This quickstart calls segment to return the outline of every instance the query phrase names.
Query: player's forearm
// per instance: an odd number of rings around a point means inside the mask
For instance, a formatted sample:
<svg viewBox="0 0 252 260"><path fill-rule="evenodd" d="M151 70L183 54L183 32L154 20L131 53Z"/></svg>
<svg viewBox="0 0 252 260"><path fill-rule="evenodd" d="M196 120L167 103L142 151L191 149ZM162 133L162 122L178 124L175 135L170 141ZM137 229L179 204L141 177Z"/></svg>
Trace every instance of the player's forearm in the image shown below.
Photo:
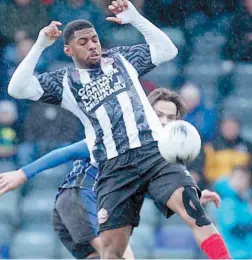
<svg viewBox="0 0 252 260"><path fill-rule="evenodd" d="M145 18L139 14L139 16L130 23L143 34L147 43L149 44L151 52L152 58L152 62L154 65L158 65L163 62L168 61L176 57L178 50L169 37L162 31L149 21Z"/></svg>
<svg viewBox="0 0 252 260"><path fill-rule="evenodd" d="M45 170L56 167L69 161L70 160L69 154L63 152L64 148L62 148L53 151L47 154L28 165L21 168L21 169L25 174L27 178L28 179L29 179L35 176Z"/></svg>
<svg viewBox="0 0 252 260"><path fill-rule="evenodd" d="M69 146L57 149L49 153L30 164L22 168L23 171L28 179L29 179L35 176L41 172L47 169L53 168L72 160L81 159L89 159L89 152L86 145L85 141L80 141Z"/></svg>
<svg viewBox="0 0 252 260"><path fill-rule="evenodd" d="M8 93L15 98L20 99L24 98L28 98L27 93L32 92L35 87L33 84L35 80L36 80L34 76L33 76L36 65L44 49L39 42L38 40L33 46L31 50L20 64L14 73L10 81L8 88Z"/></svg>
<svg viewBox="0 0 252 260"><path fill-rule="evenodd" d="M146 40L150 47L152 58L152 62L155 66L163 62L173 59L177 55L178 51L177 47L173 43L169 37L162 31L141 15L138 12L134 6L129 2L129 8L116 15L120 18L123 24L130 23L143 34Z"/></svg>

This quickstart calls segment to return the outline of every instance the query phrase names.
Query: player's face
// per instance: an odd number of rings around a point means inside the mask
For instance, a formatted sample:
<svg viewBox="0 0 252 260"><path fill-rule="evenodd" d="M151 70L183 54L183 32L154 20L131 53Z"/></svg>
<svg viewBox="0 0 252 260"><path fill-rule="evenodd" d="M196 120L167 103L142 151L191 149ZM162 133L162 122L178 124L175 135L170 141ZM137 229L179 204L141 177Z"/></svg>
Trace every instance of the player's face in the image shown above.
<svg viewBox="0 0 252 260"><path fill-rule="evenodd" d="M177 120L177 108L175 104L173 102L160 100L154 105L154 109L162 125L164 126L168 123L172 121Z"/></svg>
<svg viewBox="0 0 252 260"><path fill-rule="evenodd" d="M96 66L100 64L101 58L101 46L98 35L97 34L94 28L87 28L89 29L84 29L76 31L75 30L74 37L69 44L65 49L65 53L66 52L66 48L69 53L66 53L71 56L72 56L74 60L80 68L91 68Z"/></svg>

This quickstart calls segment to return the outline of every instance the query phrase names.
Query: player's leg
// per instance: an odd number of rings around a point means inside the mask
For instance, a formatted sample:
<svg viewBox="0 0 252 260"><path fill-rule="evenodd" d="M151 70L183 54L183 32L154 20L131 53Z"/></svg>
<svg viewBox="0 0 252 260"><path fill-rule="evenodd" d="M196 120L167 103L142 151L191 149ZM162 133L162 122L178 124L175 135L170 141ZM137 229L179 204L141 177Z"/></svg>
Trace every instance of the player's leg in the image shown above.
<svg viewBox="0 0 252 260"><path fill-rule="evenodd" d="M55 233L57 234L59 238L62 243L73 256L78 259L82 259L83 257L81 256L85 255L88 258L99 258L99 254L94 250L88 254L84 251L86 251L86 247L84 245L83 250L81 245L76 245L71 236L65 225L63 224L59 215L56 209L54 208L52 216L52 222Z"/></svg>
<svg viewBox="0 0 252 260"><path fill-rule="evenodd" d="M93 191L92 186L88 186L87 182L86 184L86 188L82 188L78 189L79 196L81 199L83 207L88 213L89 218L89 222L98 229L97 212L97 204L96 193ZM90 242L90 243L101 255L101 246L102 242L100 237L97 237L91 241ZM130 246L128 245L125 252L123 251L124 252L123 257L126 259L134 259L134 255L132 250Z"/></svg>
<svg viewBox="0 0 252 260"><path fill-rule="evenodd" d="M73 255L77 258L82 258L94 257L99 258L100 242L97 233L97 224L94 225L91 220L90 215L85 209L82 202L79 192L79 188L70 188L64 190L57 200L55 204L53 219L53 224L55 232L58 234L62 242ZM60 225L66 229L68 233L68 239L72 241L71 246L67 246L68 242L63 235L61 231ZM96 213L96 207L95 209L95 215Z"/></svg>
<svg viewBox="0 0 252 260"><path fill-rule="evenodd" d="M98 219L100 235L102 242L102 250L101 255L102 259L121 259L128 244L129 238L132 232L132 228L138 226L140 217L139 216L140 210L142 206L147 183L144 176L142 178L138 175L137 166L131 163L132 162L131 158L132 154L125 153L117 158L111 160L104 165L100 165L102 174L100 175L97 188ZM135 159L137 157L135 153L134 155Z"/></svg>
<svg viewBox="0 0 252 260"><path fill-rule="evenodd" d="M209 219L199 200L199 196L200 192L198 188L186 168L179 164L172 164L166 167L165 167L155 176L155 180L150 184L149 193L156 203L158 207L167 217L171 216L174 212L179 214L182 218L190 227L198 244L210 259L230 259L230 257L224 242L213 224Z"/></svg>
<svg viewBox="0 0 252 260"><path fill-rule="evenodd" d="M55 206L53 221L53 225L56 232L59 236L61 241L76 258L100 258L101 248L101 239L97 233L98 224L97 219L97 213L96 194L93 192L91 187L87 188L77 188L65 189L58 199ZM135 259L131 249L129 246L124 255L124 258L129 259ZM64 235L61 230L63 226Z"/></svg>
<svg viewBox="0 0 252 260"><path fill-rule="evenodd" d="M131 244L128 244L126 249L124 253L124 259L135 259L134 253L130 245Z"/></svg>
<svg viewBox="0 0 252 260"><path fill-rule="evenodd" d="M100 234L102 245L101 258L104 259L122 259L127 248L132 229L132 226L128 225L129 226L108 230L104 231Z"/></svg>

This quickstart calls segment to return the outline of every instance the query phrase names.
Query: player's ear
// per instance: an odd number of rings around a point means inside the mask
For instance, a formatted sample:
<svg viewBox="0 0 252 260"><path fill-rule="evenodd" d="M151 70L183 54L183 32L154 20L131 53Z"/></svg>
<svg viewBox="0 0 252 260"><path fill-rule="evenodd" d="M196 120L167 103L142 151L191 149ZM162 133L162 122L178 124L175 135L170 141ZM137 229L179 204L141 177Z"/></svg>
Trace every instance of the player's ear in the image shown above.
<svg viewBox="0 0 252 260"><path fill-rule="evenodd" d="M72 53L71 49L69 45L64 45L64 51L67 56L72 57L73 56Z"/></svg>

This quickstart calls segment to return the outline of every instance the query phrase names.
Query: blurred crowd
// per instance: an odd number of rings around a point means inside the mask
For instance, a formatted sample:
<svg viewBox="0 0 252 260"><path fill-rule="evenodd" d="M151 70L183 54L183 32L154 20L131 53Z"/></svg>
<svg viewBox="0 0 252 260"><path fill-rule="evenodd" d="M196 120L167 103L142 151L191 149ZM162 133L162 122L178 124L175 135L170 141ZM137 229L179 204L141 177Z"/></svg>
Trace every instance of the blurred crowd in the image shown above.
<svg viewBox="0 0 252 260"><path fill-rule="evenodd" d="M193 124L198 130L202 138L202 151L197 160L188 166L195 179L201 188L217 189L223 201L222 206L213 214L234 258L252 258L252 218L251 181L252 125L252 105L249 100L252 93L251 85L252 77L252 0L132 0L139 12L167 33L179 48L179 54L174 61L161 65L142 79L142 84L147 93L157 87L170 88L179 92L187 105L188 112L184 119ZM130 25L119 26L105 21L109 13L107 8L111 0L0 0L0 170L13 169L28 163L51 150L79 140L84 137L83 129L79 121L68 112L58 107L12 99L7 92L7 86L13 72L32 47L40 29L53 20L61 21L64 27L70 21L81 18L91 21L99 34L104 50L117 45L130 45L144 42L143 36ZM71 60L63 54L63 40L58 40L54 45L44 52L36 68L36 74L66 66L71 66ZM157 254L152 256L161 257L171 241L167 238L172 229L161 229L154 220L152 232ZM173 246L181 252L186 249L175 239ZM0 258L7 255L5 248L0 246ZM141 253L142 258L150 256ZM148 244L148 248L155 246ZM189 242L185 239L184 244Z"/></svg>

